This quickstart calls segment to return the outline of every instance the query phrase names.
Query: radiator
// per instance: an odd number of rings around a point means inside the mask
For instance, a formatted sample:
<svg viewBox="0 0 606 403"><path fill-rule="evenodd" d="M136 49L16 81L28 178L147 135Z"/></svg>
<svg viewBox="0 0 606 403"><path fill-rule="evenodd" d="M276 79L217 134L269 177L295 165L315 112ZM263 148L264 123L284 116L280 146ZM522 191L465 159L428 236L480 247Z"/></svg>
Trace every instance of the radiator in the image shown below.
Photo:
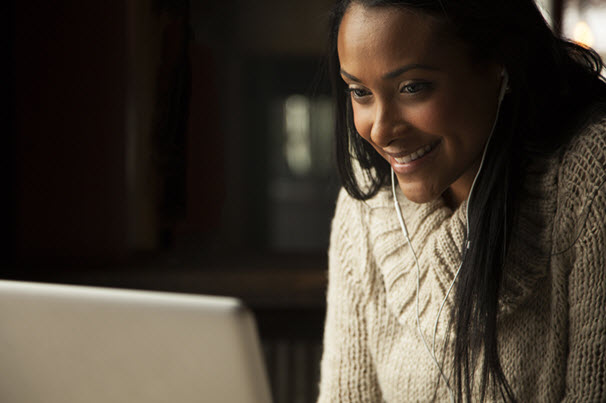
<svg viewBox="0 0 606 403"><path fill-rule="evenodd" d="M315 403L318 396L318 386L320 371L320 363L322 352L322 344L318 341L283 339L263 340L264 354L270 381L274 403Z"/></svg>

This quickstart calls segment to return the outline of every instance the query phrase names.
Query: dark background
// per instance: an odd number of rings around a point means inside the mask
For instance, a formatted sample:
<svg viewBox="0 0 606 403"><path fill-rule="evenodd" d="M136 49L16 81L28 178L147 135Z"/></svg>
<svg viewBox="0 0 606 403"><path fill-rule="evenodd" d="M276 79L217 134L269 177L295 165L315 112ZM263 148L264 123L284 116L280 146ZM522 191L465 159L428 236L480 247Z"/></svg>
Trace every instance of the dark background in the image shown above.
<svg viewBox="0 0 606 403"><path fill-rule="evenodd" d="M322 72L329 1L288 2L272 1L173 1L147 0L127 3L14 2L8 6L13 7L10 90L14 103L8 130L12 135L6 148L10 204L9 225L12 242L4 257L21 271L35 269L41 272L51 265L113 265L160 254L174 261L192 262L212 256L255 255L299 252L307 255L320 253L326 247L328 222L316 231L320 240L313 245L276 245L270 232L275 213L270 207L273 159L279 158L273 150L271 104L294 93L312 98L329 93ZM334 198L337 181L331 170L323 180L323 198ZM292 182L311 180L291 175ZM292 228L293 233L308 229Z"/></svg>

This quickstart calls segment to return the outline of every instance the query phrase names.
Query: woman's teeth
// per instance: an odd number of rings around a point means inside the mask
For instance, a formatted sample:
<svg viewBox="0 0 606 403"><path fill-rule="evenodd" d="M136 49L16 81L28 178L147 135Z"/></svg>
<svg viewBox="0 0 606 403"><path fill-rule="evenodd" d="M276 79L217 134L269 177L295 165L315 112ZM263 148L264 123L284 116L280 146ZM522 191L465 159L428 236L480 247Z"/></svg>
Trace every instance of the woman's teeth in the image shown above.
<svg viewBox="0 0 606 403"><path fill-rule="evenodd" d="M431 145L425 145L427 146L421 148L417 150L411 154L401 157L397 158L394 157L397 163L401 164L408 163L415 160L420 158L430 151L432 150L433 146Z"/></svg>

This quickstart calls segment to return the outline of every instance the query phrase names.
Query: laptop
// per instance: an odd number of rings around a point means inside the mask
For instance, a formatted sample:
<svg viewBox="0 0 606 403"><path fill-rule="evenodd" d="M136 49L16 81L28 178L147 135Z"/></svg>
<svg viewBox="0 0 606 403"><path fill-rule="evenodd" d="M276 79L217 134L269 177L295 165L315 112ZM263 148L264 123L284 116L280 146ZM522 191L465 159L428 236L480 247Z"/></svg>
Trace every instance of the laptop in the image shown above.
<svg viewBox="0 0 606 403"><path fill-rule="evenodd" d="M271 401L269 383L265 370L255 322L252 314L240 301L234 298L35 283L0 280L0 402L12 403L199 403L267 403Z"/></svg>

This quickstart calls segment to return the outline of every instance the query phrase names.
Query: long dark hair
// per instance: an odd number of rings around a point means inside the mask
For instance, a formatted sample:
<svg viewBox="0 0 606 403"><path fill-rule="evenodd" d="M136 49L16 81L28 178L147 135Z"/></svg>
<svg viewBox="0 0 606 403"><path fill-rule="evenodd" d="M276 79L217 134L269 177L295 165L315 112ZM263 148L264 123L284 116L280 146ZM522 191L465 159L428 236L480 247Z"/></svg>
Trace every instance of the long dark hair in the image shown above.
<svg viewBox="0 0 606 403"><path fill-rule="evenodd" d="M338 30L344 13L353 1L368 7L399 7L412 8L441 18L458 38L470 46L475 58L500 62L508 71L511 91L505 98L493 137L488 147L484 166L477 180L470 204L469 229L471 248L465 251L459 278L456 285L450 323L454 332L454 388L458 401L470 400L475 374L480 374L479 392L483 401L490 390L504 400L515 401L515 397L501 366L497 345L497 316L500 286L503 274L503 266L509 243L509 229L516 215L516 205L526 163L535 156L553 153L568 142L578 127L591 115L592 107L606 99L606 85L600 73L603 66L601 58L594 51L560 38L553 33L532 0L483 1L479 0L339 0L331 15L329 65L336 105L336 150L338 167L344 188L354 199L365 200L371 198L389 182L390 165L356 132L350 99L345 94L345 84L340 77L340 67L337 49ZM361 167L367 179L363 187L356 179L352 159ZM475 366L481 355L483 364L478 373Z"/></svg>

